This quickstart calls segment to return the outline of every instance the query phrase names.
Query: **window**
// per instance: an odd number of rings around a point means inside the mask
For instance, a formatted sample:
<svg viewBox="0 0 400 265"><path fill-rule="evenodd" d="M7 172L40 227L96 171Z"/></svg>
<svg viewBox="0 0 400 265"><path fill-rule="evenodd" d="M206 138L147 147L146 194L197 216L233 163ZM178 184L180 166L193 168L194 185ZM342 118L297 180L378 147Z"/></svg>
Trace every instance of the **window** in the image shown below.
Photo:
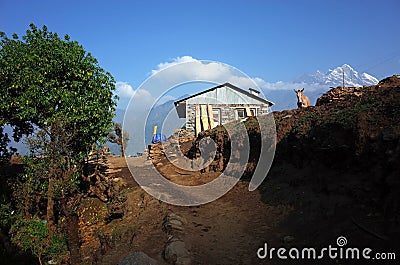
<svg viewBox="0 0 400 265"><path fill-rule="evenodd" d="M246 117L245 113L245 109L236 109L237 113L238 120L239 119L241 119Z"/></svg>
<svg viewBox="0 0 400 265"><path fill-rule="evenodd" d="M257 116L257 108L251 108L245 107L247 108L236 108L235 111L235 118L236 120L243 119L247 117L253 116L253 117Z"/></svg>
<svg viewBox="0 0 400 265"><path fill-rule="evenodd" d="M256 108L251 108L250 111L251 116L253 116L253 117L257 116L257 112Z"/></svg>
<svg viewBox="0 0 400 265"><path fill-rule="evenodd" d="M213 108L212 111L213 118L214 122L214 126L222 125L221 124L221 109L217 108Z"/></svg>

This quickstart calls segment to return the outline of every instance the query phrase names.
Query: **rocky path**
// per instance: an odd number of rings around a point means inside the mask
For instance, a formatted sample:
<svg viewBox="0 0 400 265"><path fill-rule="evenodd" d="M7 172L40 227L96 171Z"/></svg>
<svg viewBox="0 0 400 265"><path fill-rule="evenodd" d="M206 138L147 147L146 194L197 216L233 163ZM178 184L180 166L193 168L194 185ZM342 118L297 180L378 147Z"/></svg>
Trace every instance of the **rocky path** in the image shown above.
<svg viewBox="0 0 400 265"><path fill-rule="evenodd" d="M292 210L288 207L270 207L262 203L257 192L251 192L247 191L247 183L240 183L236 186L227 194L215 201L208 204L196 207L170 207L177 213L184 217L187 221L185 241L191 251L193 264L262 264L262 261L258 259L256 253L258 249L266 242L276 246L281 244L281 240L285 235L284 233L280 234L275 232L280 227L280 221Z"/></svg>
<svg viewBox="0 0 400 265"><path fill-rule="evenodd" d="M290 213L291 208L287 206L269 206L261 202L261 196L257 191L251 192L248 191L248 183L240 181L233 189L222 197L210 203L200 206L188 207L167 205L168 211L176 214L186 220L180 235L190 253L191 264L261 264L264 262L257 258L257 251L266 241L272 245L279 246L286 235L284 231L281 231L280 222ZM141 169L133 174L147 174L151 171L145 168L150 167L149 161L142 157L136 158L128 158L128 163L134 164ZM163 168L163 172L168 172L167 168ZM192 180L198 178L191 176Z"/></svg>

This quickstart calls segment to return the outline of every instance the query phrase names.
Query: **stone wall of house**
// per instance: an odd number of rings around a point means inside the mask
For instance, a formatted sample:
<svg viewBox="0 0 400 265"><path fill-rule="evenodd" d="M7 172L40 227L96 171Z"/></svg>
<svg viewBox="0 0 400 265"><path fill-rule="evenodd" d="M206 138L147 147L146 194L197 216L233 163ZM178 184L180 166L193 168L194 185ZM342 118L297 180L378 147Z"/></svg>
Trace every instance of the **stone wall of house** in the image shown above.
<svg viewBox="0 0 400 265"><path fill-rule="evenodd" d="M186 104L186 129L189 130L195 131L195 105L190 104Z"/></svg>
<svg viewBox="0 0 400 265"><path fill-rule="evenodd" d="M224 124L235 120L235 116L234 109L237 108L245 108L247 107L252 108L256 108L257 110L257 116L263 115L269 113L269 108L267 104L253 104L249 105L237 104L214 104L212 105L213 109L217 108L221 110L221 123ZM187 104L186 107L186 129L194 131L195 129L195 104Z"/></svg>

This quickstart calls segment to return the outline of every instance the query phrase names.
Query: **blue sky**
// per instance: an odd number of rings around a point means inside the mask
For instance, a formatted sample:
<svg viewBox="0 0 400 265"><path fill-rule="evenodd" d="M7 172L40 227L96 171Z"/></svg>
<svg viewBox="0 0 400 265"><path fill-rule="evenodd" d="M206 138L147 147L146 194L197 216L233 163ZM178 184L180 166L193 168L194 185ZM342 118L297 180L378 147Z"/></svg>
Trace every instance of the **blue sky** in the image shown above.
<svg viewBox="0 0 400 265"><path fill-rule="evenodd" d="M361 72L365 71L380 79L400 72L400 37L398 33L400 2L396 0L362 1L342 0L334 1L293 0L281 1L182 1L39 1L8 1L0 0L0 30L10 35L14 33L23 34L32 21L38 26L47 25L50 31L69 35L80 43L99 60L99 64L113 75L120 85L127 85L127 89L135 89L155 70L159 69L163 63L178 62L183 58L218 61L234 66L252 77L257 77L267 82L273 83L278 81L289 82L304 72L324 71L348 63Z"/></svg>

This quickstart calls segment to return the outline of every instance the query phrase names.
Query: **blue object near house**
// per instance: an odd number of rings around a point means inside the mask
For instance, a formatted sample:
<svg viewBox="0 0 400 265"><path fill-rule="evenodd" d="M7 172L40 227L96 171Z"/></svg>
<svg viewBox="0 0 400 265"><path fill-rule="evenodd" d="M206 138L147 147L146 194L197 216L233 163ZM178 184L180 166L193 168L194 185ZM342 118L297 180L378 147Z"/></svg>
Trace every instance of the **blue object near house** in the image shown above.
<svg viewBox="0 0 400 265"><path fill-rule="evenodd" d="M159 134L161 133L157 133L153 135L152 139L152 143L157 143L168 142L168 140L165 135Z"/></svg>

